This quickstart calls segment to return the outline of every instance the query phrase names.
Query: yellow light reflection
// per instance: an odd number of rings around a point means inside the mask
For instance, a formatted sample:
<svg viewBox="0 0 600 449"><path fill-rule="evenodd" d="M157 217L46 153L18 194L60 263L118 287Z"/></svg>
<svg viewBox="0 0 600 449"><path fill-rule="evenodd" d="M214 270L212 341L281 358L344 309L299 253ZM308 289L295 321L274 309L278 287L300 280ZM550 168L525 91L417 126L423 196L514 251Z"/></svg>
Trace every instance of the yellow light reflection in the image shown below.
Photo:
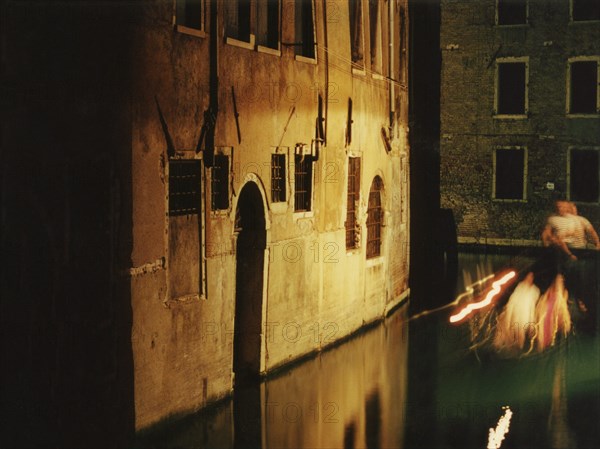
<svg viewBox="0 0 600 449"><path fill-rule="evenodd" d="M478 302L469 304L462 309L459 313L455 314L450 317L450 322L455 323L461 321L473 311L483 308L491 304L493 298L500 293L501 289L499 288L517 275L515 271L511 271L505 275L501 278L493 283L491 289L483 300Z"/></svg>

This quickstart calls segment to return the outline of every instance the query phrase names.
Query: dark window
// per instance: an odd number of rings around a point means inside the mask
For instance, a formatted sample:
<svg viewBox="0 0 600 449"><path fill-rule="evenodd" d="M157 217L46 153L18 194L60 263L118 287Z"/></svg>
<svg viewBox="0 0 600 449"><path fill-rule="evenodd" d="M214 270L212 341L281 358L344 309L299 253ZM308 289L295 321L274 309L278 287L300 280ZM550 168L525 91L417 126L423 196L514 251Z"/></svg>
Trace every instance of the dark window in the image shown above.
<svg viewBox="0 0 600 449"><path fill-rule="evenodd" d="M573 21L579 21L600 20L600 0L572 0L572 17Z"/></svg>
<svg viewBox="0 0 600 449"><path fill-rule="evenodd" d="M356 218L360 192L360 158L349 158L348 173L347 204L347 212L345 225L346 233L346 249L353 249L358 247L358 226Z"/></svg>
<svg viewBox="0 0 600 449"><path fill-rule="evenodd" d="M383 183L380 177L376 176L371 185L369 195L367 215L367 239L366 258L372 258L380 256L381 252L381 242L383 215L381 196L381 192L383 188Z"/></svg>
<svg viewBox="0 0 600 449"><path fill-rule="evenodd" d="M497 9L498 25L504 25L525 24L527 20L527 0L497 0Z"/></svg>
<svg viewBox="0 0 600 449"><path fill-rule="evenodd" d="M271 190L272 202L286 202L286 169L285 162L286 158L284 154L272 154L271 159Z"/></svg>
<svg viewBox="0 0 600 449"><path fill-rule="evenodd" d="M569 113L597 113L598 63L595 61L579 61L570 63L570 94Z"/></svg>
<svg viewBox="0 0 600 449"><path fill-rule="evenodd" d="M593 150L573 149L570 154L570 199L574 201L591 202L598 202L599 196L599 160L598 151Z"/></svg>
<svg viewBox="0 0 600 449"><path fill-rule="evenodd" d="M204 0L177 0L176 6L177 4L176 16L177 24L190 28L200 30L204 29Z"/></svg>
<svg viewBox="0 0 600 449"><path fill-rule="evenodd" d="M280 4L279 0L257 0L257 29L256 34L257 44L266 47L275 49L279 49L279 23L280 11L279 13Z"/></svg>
<svg viewBox="0 0 600 449"><path fill-rule="evenodd" d="M498 80L497 103L497 114L526 114L526 108L525 102L526 96L526 64L522 62L515 63L498 63Z"/></svg>
<svg viewBox="0 0 600 449"><path fill-rule="evenodd" d="M380 32L379 13L379 0L369 0L369 23L370 45L370 53L372 70L380 70L379 60L380 56L379 40L381 31Z"/></svg>
<svg viewBox="0 0 600 449"><path fill-rule="evenodd" d="M351 52L352 62L359 63L362 67L363 61L363 45L362 4L362 0L349 0L349 20L351 44Z"/></svg>
<svg viewBox="0 0 600 449"><path fill-rule="evenodd" d="M229 208L229 156L225 155L215 155L214 160L214 164L212 168L211 193L211 206L212 210L225 210Z"/></svg>
<svg viewBox="0 0 600 449"><path fill-rule="evenodd" d="M194 160L174 160L169 162L169 215L174 216L178 215L199 214L201 203L201 170L200 161Z"/></svg>
<svg viewBox="0 0 600 449"><path fill-rule="evenodd" d="M248 42L250 41L250 12L251 0L227 0L223 2L225 12L226 34L227 36L241 41Z"/></svg>
<svg viewBox="0 0 600 449"><path fill-rule="evenodd" d="M312 182L312 156L308 155L295 155L295 211L311 211Z"/></svg>
<svg viewBox="0 0 600 449"><path fill-rule="evenodd" d="M495 153L496 155L495 178L495 199L515 199L519 200L524 199L524 171L525 153L524 149L497 149Z"/></svg>
<svg viewBox="0 0 600 449"><path fill-rule="evenodd" d="M295 33L296 43L295 47L296 51L296 55L299 55L310 58L315 58L314 20L313 5L313 0L296 0L295 5Z"/></svg>

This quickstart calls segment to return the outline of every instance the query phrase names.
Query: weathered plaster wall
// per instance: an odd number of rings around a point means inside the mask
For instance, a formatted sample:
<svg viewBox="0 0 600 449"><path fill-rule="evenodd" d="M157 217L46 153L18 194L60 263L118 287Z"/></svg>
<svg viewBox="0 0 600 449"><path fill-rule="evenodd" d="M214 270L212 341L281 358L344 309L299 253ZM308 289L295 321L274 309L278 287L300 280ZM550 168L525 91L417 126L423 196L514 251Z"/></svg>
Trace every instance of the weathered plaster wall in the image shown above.
<svg viewBox="0 0 600 449"><path fill-rule="evenodd" d="M175 32L172 25L173 2L154 2L145 4L138 23L132 59L132 70L137 81L132 96L134 112L132 116L132 134L134 227L133 268L155 262L156 271L132 276L132 302L134 313L133 338L135 374L136 428L146 426L169 414L185 412L206 404L208 396L214 398L229 392L231 384L230 353L211 323L232 323L232 315L223 315L223 298L231 297L233 285L223 280L222 258L209 259L207 268L211 274L208 290L214 301L210 303L197 297L181 301L175 300L190 294L200 294L199 284L194 292L169 277L174 276L171 263L169 241L176 224L187 217L168 217L167 141L159 117L157 101L163 114L175 150L195 150L204 111L208 103L208 40ZM187 251L197 246L198 242L185 233L179 243L183 249L179 255L190 254L189 265L198 264L198 252ZM219 337L219 345L210 345L214 337ZM177 264L186 264L185 260L178 259Z"/></svg>
<svg viewBox="0 0 600 449"><path fill-rule="evenodd" d="M241 189L248 181L258 184L266 208L267 246L265 256L261 371L267 371L325 346L380 317L407 295L408 257L408 212L400 214L401 204L407 209L408 130L406 86L394 85L395 125L392 131L392 152L386 152L381 135L381 126L389 126L390 82L370 73L352 74L346 2L335 1L340 19L327 21L328 53L325 48L324 2L316 1L317 63L294 60L294 47L282 45L280 56L225 43L221 13L218 34L219 111L216 123L215 146L232 150L230 208L224 212L210 210L210 170L203 169L205 244L206 289L193 298L172 290L168 242L172 231L167 214L166 142L157 107L158 101L178 157L193 158L203 119L209 100L209 29L205 38L174 32L172 24L172 2L147 3L139 21L132 55L134 78L138 80L133 95L132 135L134 226L133 268L153 264L153 271L132 276L133 338L135 369L136 427L142 429L172 414L189 412L230 393L232 386L233 332L235 323L236 235L234 227L235 213ZM319 92L325 100L327 142L314 165L312 212L300 216L293 211L293 162L296 143L310 144L315 134ZM358 251L345 251L347 155L361 156L361 203L359 211L363 240ZM370 185L376 174L383 179L384 222L382 256L367 262L365 251L367 205ZM276 146L287 147L287 202L271 203L271 154ZM348 97L354 101L352 145L346 149L344 144ZM293 19L282 17L282 42L294 42ZM234 87L242 140L239 144L231 96ZM400 21L395 20L395 44L399 43Z"/></svg>

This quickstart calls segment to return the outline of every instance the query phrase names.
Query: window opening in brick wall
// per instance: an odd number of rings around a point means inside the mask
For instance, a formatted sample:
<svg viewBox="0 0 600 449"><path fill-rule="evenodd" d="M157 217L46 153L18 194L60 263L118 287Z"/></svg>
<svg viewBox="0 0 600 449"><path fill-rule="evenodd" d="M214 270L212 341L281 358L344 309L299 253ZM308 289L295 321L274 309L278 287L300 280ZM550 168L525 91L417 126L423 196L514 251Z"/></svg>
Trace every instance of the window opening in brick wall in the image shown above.
<svg viewBox="0 0 600 449"><path fill-rule="evenodd" d="M596 114L598 111L598 61L594 60L588 60L584 61L571 61L569 64L569 104L568 112L571 114Z"/></svg>
<svg viewBox="0 0 600 449"><path fill-rule="evenodd" d="M383 183L380 177L376 176L371 185L369 195L367 215L367 242L366 255L367 259L377 257L381 255L382 232L383 216L383 212L381 194L383 187Z"/></svg>
<svg viewBox="0 0 600 449"><path fill-rule="evenodd" d="M527 110L526 102L527 80L527 64L524 62L499 62L497 65L497 81L496 104L496 114L503 115L521 115L526 114Z"/></svg>
<svg viewBox="0 0 600 449"><path fill-rule="evenodd" d="M571 0L571 16L573 21L583 21L600 20L600 0Z"/></svg>
<svg viewBox="0 0 600 449"><path fill-rule="evenodd" d="M286 202L286 156L283 154L271 154L271 192L272 202Z"/></svg>
<svg viewBox="0 0 600 449"><path fill-rule="evenodd" d="M194 214L199 214L201 203L201 168L200 161L196 160L173 160L169 162L169 199L168 203L170 216Z"/></svg>
<svg viewBox="0 0 600 449"><path fill-rule="evenodd" d="M497 25L508 25L527 24L527 0L497 0Z"/></svg>
<svg viewBox="0 0 600 449"><path fill-rule="evenodd" d="M227 210L229 207L229 156L218 154L214 158L214 164L212 168L211 189L211 207L213 211L218 210Z"/></svg>
<svg viewBox="0 0 600 449"><path fill-rule="evenodd" d="M599 151L592 149L571 149L569 161L569 196L572 201L589 202L598 202L599 198L600 185L599 174L600 167L599 162Z"/></svg>
<svg viewBox="0 0 600 449"><path fill-rule="evenodd" d="M204 16L205 12L204 7L204 0L177 0L176 5L176 19L177 25L181 25L185 27L197 30L204 30Z"/></svg>
<svg viewBox="0 0 600 449"><path fill-rule="evenodd" d="M357 218L357 210L360 197L360 158L356 157L350 157L348 163L348 175L347 198L347 212L345 225L346 233L346 249L352 249L357 248L359 236Z"/></svg>
<svg viewBox="0 0 600 449"><path fill-rule="evenodd" d="M525 199L525 179L526 169L525 148L500 148L495 150L494 155L494 198L506 200L521 200Z"/></svg>
<svg viewBox="0 0 600 449"><path fill-rule="evenodd" d="M314 15L313 0L295 0L295 51L296 55L303 56L309 58L315 58Z"/></svg>
<svg viewBox="0 0 600 449"><path fill-rule="evenodd" d="M295 193L294 198L295 202L294 207L296 212L307 211L311 211L312 185L312 176L313 166L312 168L313 158L309 155L301 155L295 154Z"/></svg>
<svg viewBox="0 0 600 449"><path fill-rule="evenodd" d="M256 5L257 16L256 20L256 44L273 49L279 49L280 10L280 0L257 0Z"/></svg>
<svg viewBox="0 0 600 449"><path fill-rule="evenodd" d="M225 17L226 36L241 41L246 42L250 42L250 36L251 0L227 0L223 2Z"/></svg>
<svg viewBox="0 0 600 449"><path fill-rule="evenodd" d="M364 65L363 29L362 0L349 0L349 20L351 44L351 52L352 62L361 67L365 66Z"/></svg>

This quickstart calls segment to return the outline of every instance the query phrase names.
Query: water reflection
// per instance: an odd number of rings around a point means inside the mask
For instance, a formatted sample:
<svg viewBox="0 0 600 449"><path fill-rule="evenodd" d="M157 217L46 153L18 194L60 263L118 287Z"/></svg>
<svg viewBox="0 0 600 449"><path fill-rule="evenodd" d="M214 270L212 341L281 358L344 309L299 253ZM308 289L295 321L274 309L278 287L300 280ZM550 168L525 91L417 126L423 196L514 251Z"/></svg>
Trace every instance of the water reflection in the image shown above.
<svg viewBox="0 0 600 449"><path fill-rule="evenodd" d="M233 399L233 420L234 424L233 433L233 445L234 449L249 449L262 447L262 409L263 402L261 392L261 385L258 383L235 387Z"/></svg>
<svg viewBox="0 0 600 449"><path fill-rule="evenodd" d="M156 431L139 438L138 447L251 448L373 448L390 447L399 448L403 447L408 364L407 359L408 331L405 311L399 310L382 323L358 335L350 341L339 346L259 384L236 388L233 399L169 426L162 431Z"/></svg>
<svg viewBox="0 0 600 449"><path fill-rule="evenodd" d="M138 447L223 448L480 448L487 446L490 428L495 428L508 406L512 412L509 429L500 447L513 448L562 447L575 448L597 447L600 434L597 422L600 415L600 345L596 332L578 332L543 352L524 358L476 357L472 349L470 324L456 325L449 323L450 309L409 320L405 306L373 328L338 346L254 386L237 387L232 399L139 439ZM466 255L458 259L463 278L467 283L514 264L509 256L501 257ZM429 293L437 296L436 302L449 302L466 286L461 282L456 289L445 287ZM414 295L410 301L420 301Z"/></svg>
<svg viewBox="0 0 600 449"><path fill-rule="evenodd" d="M402 447L404 411L407 381L407 329L404 312L400 311L392 316L383 324L332 350L321 354L314 359L295 368L293 373L288 373L267 381L264 385L267 406L271 409L265 421L265 447L287 448L382 447Z"/></svg>
<svg viewBox="0 0 600 449"><path fill-rule="evenodd" d="M552 399L548 424L548 429L552 448L559 449L576 449L576 443L570 429L568 422L568 412L566 388L566 356L563 348L559 353L557 357L552 389Z"/></svg>

